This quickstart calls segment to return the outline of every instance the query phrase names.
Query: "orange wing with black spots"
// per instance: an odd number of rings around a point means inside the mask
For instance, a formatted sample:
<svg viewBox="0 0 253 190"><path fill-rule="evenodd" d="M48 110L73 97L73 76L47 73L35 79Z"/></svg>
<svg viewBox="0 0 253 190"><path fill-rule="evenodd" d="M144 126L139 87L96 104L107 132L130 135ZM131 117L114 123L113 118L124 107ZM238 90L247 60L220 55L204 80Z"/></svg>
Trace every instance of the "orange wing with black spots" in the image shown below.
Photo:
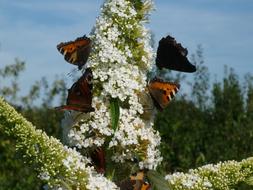
<svg viewBox="0 0 253 190"><path fill-rule="evenodd" d="M91 49L91 41L88 37L84 36L76 39L75 41L63 42L57 45L57 48L60 53L64 55L64 59L68 62L72 64L77 65L80 70L84 64L87 62Z"/></svg>
<svg viewBox="0 0 253 190"><path fill-rule="evenodd" d="M149 83L148 88L149 92L157 108L162 109L164 109L175 96L175 94L179 91L180 87L180 85L175 83L170 82L166 82L160 79L156 78L155 78Z"/></svg>

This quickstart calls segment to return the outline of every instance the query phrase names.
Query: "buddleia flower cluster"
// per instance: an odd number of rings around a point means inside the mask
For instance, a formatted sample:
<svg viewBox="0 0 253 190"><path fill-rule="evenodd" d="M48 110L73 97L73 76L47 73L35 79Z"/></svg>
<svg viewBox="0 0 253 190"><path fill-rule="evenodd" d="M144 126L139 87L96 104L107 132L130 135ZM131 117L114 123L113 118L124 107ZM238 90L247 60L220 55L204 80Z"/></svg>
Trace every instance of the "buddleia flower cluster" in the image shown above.
<svg viewBox="0 0 253 190"><path fill-rule="evenodd" d="M4 133L13 137L17 140L17 149L22 151L28 164L32 164L39 173L38 177L49 185L50 189L65 190L75 189L80 190L115 190L120 188L108 178L113 179L118 173L114 174L114 169L127 163L131 166L135 164L140 169L148 169L147 175L149 180L163 183L152 184L152 189L199 190L220 189L228 190L240 182L246 182L253 185L253 162L251 157L240 162L228 161L214 165L210 164L190 171L186 173L176 173L165 176L166 182L162 181L154 171L162 160L158 147L160 143L160 135L153 128L154 111L147 87L148 81L147 74L152 68L154 61L154 53L150 45L151 37L149 32L144 25L152 8L152 2L148 0L107 0L102 7L101 12L89 37L92 42L92 50L88 62L83 69L90 68L93 74L92 105L95 111L83 114L76 112L66 113L62 122L64 142L70 146L64 146L59 140L48 136L40 130L36 130L34 126L26 120L0 97L0 128ZM89 153L102 150L106 152L106 163L112 163L112 171L105 174L99 174ZM128 177L132 168L127 168L129 172L124 175ZM187 53L186 49L182 48L184 57ZM180 46L170 38L174 45Z"/></svg>
<svg viewBox="0 0 253 190"><path fill-rule="evenodd" d="M252 177L253 173L253 162L252 158L248 158L241 161L242 162L233 161L229 161L221 162L217 164L210 164L194 169L192 169L187 173L178 172L168 175L165 177L171 186L173 190L211 190L215 189L228 190L232 189L241 182L245 182L249 184L249 185L253 185Z"/></svg>
<svg viewBox="0 0 253 190"><path fill-rule="evenodd" d="M147 101L146 105L143 105L141 96L146 96L147 74L151 69L154 61L154 54L150 44L151 35L144 25L147 19L147 16L152 7L151 1L143 0L132 1L122 0L108 0L103 5L100 16L96 19L96 24L90 36L92 43L92 51L86 66L92 69L93 77L93 99L92 103L95 111L80 117L79 121L74 123L68 134L68 140L70 144L80 149L84 149L104 146L109 138L108 148L113 152L111 159L115 162L123 163L137 158L139 162L139 168L155 169L162 159L158 148L160 141L159 133L152 128L153 124L153 118L151 113L149 118L142 118L146 108L149 109L153 106ZM116 101L119 106L119 119L117 123L117 128L113 129L112 122L111 105L112 101Z"/></svg>
<svg viewBox="0 0 253 190"><path fill-rule="evenodd" d="M91 165L89 160L84 157L78 152L75 150L63 145L59 140L52 137L48 137L44 131L36 130L34 126L19 114L0 97L0 130L11 137L16 139L17 149L22 152L26 161L26 164L32 165L37 171L39 173L38 177L47 184L52 189L59 189L57 190L69 189L84 190L89 189L91 190L98 189L102 190L107 189L118 189L114 183L97 173Z"/></svg>

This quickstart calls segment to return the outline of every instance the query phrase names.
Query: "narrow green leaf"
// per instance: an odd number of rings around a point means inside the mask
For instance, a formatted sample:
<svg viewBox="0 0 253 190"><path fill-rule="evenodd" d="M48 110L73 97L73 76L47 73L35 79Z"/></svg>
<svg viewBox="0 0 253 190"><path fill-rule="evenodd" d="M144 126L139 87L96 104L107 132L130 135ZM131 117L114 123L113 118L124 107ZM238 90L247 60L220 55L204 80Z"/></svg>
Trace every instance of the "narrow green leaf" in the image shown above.
<svg viewBox="0 0 253 190"><path fill-rule="evenodd" d="M68 190L72 190L71 186L69 185L67 185L69 184L64 181L61 181L62 185Z"/></svg>
<svg viewBox="0 0 253 190"><path fill-rule="evenodd" d="M117 130L119 120L120 112L119 106L119 102L118 98L111 98L110 103L111 120L112 129L115 131Z"/></svg>
<svg viewBox="0 0 253 190"><path fill-rule="evenodd" d="M171 189L169 184L162 175L157 172L153 170L147 172L147 176L151 183L152 189L157 190L169 190Z"/></svg>

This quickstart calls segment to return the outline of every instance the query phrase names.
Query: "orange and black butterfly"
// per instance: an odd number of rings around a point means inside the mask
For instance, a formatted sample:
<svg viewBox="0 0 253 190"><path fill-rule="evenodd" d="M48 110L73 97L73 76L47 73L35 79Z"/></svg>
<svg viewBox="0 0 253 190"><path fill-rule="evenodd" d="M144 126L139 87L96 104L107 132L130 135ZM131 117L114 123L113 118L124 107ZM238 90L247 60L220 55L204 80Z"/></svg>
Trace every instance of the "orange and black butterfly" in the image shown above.
<svg viewBox="0 0 253 190"><path fill-rule="evenodd" d="M91 49L91 42L90 38L89 38L85 36L77 38L75 41L71 41L63 43L63 42L57 45L57 48L60 53L64 55L64 59L68 62L72 64L77 65L80 70L81 70L82 66L87 62Z"/></svg>
<svg viewBox="0 0 253 190"><path fill-rule="evenodd" d="M170 82L166 82L158 78L155 78L149 82L148 87L149 92L151 96L154 101L155 106L159 109L164 109L175 96L175 94L179 91L180 87L180 85L175 83Z"/></svg>
<svg viewBox="0 0 253 190"><path fill-rule="evenodd" d="M131 175L130 178L133 183L134 181L134 186L133 184L134 189L132 190L149 190L151 189L151 185L147 182L146 177L146 175L144 171L140 171L134 175Z"/></svg>
<svg viewBox="0 0 253 190"><path fill-rule="evenodd" d="M168 35L166 38L162 38L159 42L159 45L157 50L156 65L159 69L166 68L172 70L180 71L183 72L187 72L191 73L196 71L196 67L190 63L188 59L187 58L188 50L181 45L181 44L176 42L176 40L172 37Z"/></svg>
<svg viewBox="0 0 253 190"><path fill-rule="evenodd" d="M91 69L87 68L85 72L82 77L79 78L72 86L68 91L68 95L66 103L67 104L59 107L56 107L56 109L61 110L72 110L86 113L94 111L94 109L92 106L92 74Z"/></svg>
<svg viewBox="0 0 253 190"><path fill-rule="evenodd" d="M151 186L148 182L146 178L146 173L145 175L144 171L139 171L139 172L132 175L128 178L122 181L117 184L120 188L122 190L151 190Z"/></svg>

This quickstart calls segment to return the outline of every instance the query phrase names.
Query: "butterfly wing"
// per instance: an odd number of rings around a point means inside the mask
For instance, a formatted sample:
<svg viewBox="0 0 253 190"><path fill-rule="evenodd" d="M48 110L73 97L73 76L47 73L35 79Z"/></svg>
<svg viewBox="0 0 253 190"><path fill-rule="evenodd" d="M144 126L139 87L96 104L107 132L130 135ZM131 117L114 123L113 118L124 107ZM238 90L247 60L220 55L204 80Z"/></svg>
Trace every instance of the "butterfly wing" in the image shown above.
<svg viewBox="0 0 253 190"><path fill-rule="evenodd" d="M146 176L144 172L143 171L139 171L139 172L132 175L128 178L123 180L123 181L118 182L117 185L121 188L119 189L130 190L149 190L151 189L151 185L150 184L146 182Z"/></svg>
<svg viewBox="0 0 253 190"><path fill-rule="evenodd" d="M105 153L104 149L100 147L101 148L98 148L94 151L92 152L91 156L92 162L93 162L98 173L104 174L105 173L106 165L105 157Z"/></svg>
<svg viewBox="0 0 253 190"><path fill-rule="evenodd" d="M91 49L91 40L85 36L78 38L74 41L67 42L58 44L57 47L58 51L62 54L64 55L64 59L68 62L75 65L78 65L79 69L87 62Z"/></svg>
<svg viewBox="0 0 253 190"><path fill-rule="evenodd" d="M180 85L175 83L161 81L163 80L156 78L149 83L148 88L150 94L153 99L156 106L157 107L161 109L164 109L175 96L175 94L179 91Z"/></svg>
<svg viewBox="0 0 253 190"><path fill-rule="evenodd" d="M190 63L188 59L187 58L188 50L181 45L181 44L176 42L176 41L173 37L169 36L165 37L167 38L163 38L159 41L159 45L157 51L156 64L159 69L165 68L178 71L185 72L194 72L196 71L196 67Z"/></svg>
<svg viewBox="0 0 253 190"><path fill-rule="evenodd" d="M131 181L135 184L133 185L134 189L132 190L147 190L151 189L151 185L150 184L146 182L146 173L145 175L144 171L140 171L134 175L131 175L130 177Z"/></svg>
<svg viewBox="0 0 253 190"><path fill-rule="evenodd" d="M68 95L66 105L58 107L55 109L62 110L72 110L86 113L89 112L94 111L94 108L92 108L92 73L90 69L88 68L87 67L86 71L82 77L78 79L78 81L74 83L70 89L68 91Z"/></svg>
<svg viewBox="0 0 253 190"><path fill-rule="evenodd" d="M83 105L81 106L77 104L76 105L72 104L74 105L65 105L54 108L57 110L62 110L60 111L65 110L71 110L75 111L82 112L86 113L94 111L94 109L92 108L88 108L89 105L85 105L87 106Z"/></svg>

